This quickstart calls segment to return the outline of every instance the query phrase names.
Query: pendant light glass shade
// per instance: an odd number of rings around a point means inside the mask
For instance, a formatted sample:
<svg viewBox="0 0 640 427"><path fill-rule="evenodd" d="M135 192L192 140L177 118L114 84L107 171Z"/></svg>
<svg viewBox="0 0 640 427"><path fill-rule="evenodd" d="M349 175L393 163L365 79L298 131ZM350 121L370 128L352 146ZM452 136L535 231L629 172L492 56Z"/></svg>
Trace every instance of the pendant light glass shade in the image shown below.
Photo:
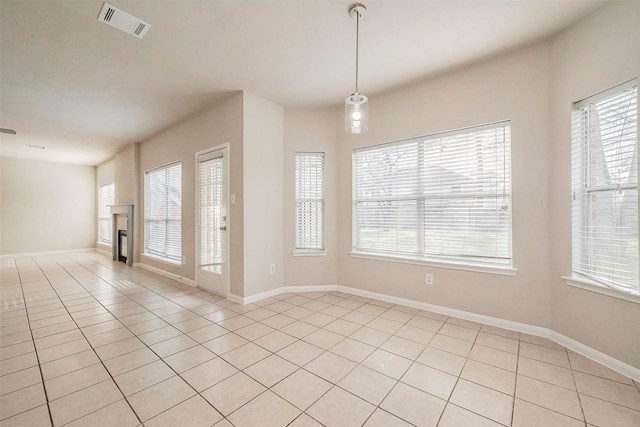
<svg viewBox="0 0 640 427"><path fill-rule="evenodd" d="M345 131L348 133L355 134L367 132L368 128L368 99L366 96L356 92L346 98L345 103Z"/></svg>
<svg viewBox="0 0 640 427"><path fill-rule="evenodd" d="M357 3L351 6L349 12L350 16L356 21L356 44L355 67L355 92L346 98L345 103L345 132L352 134L360 134L368 131L368 98L364 95L358 92L359 50L359 22L366 11L366 7L362 4Z"/></svg>

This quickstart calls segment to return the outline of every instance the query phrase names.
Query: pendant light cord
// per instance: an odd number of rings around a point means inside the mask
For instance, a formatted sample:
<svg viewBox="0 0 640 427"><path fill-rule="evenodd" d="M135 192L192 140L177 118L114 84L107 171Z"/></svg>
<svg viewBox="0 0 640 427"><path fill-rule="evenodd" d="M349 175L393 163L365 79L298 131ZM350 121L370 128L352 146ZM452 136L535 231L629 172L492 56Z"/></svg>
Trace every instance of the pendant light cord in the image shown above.
<svg viewBox="0 0 640 427"><path fill-rule="evenodd" d="M360 13L357 9L356 12L356 93L358 93L358 84L359 64L359 25Z"/></svg>

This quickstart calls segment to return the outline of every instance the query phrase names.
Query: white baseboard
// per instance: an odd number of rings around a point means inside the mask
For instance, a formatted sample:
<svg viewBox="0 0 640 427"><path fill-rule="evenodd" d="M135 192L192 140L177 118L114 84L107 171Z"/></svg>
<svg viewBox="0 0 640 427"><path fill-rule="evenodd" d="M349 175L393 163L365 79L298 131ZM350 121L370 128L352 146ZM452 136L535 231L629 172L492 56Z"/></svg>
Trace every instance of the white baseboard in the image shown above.
<svg viewBox="0 0 640 427"><path fill-rule="evenodd" d="M550 329L469 312L442 306L435 305L417 301L340 285L309 285L307 286L285 286L245 297L239 296L231 293L226 297L229 301L244 305L249 304L285 293L326 292L338 291L350 294L437 313L528 334L547 338L569 349L601 364L634 380L640 381L640 370ZM134 266L149 270L191 286L196 286L195 281L165 271L142 263L135 263Z"/></svg>
<svg viewBox="0 0 640 427"><path fill-rule="evenodd" d="M134 263L133 266L148 270L180 282L189 286L196 287L195 281L166 271L143 263Z"/></svg>
<svg viewBox="0 0 640 427"><path fill-rule="evenodd" d="M250 304L261 300L279 295L279 294L297 292L315 292L319 291L322 292L335 291L339 287L336 285L311 285L307 286L286 286L245 297L241 297L234 294L229 295L228 299L233 302L244 305Z"/></svg>
<svg viewBox="0 0 640 427"><path fill-rule="evenodd" d="M234 294L229 293L227 297L228 300L235 303L243 305L249 304L244 302L244 298ZM260 298L263 299L265 298Z"/></svg>
<svg viewBox="0 0 640 427"><path fill-rule="evenodd" d="M550 329L473 313L451 308L368 291L339 285L319 285L315 286L288 286L282 287L246 297L242 297L235 295L229 295L228 299L233 302L241 304L249 304L285 293L298 293L323 291L325 292L338 291L350 294L437 313L528 334L547 338L632 379L640 382L640 369L627 364L556 332Z"/></svg>
<svg viewBox="0 0 640 427"><path fill-rule="evenodd" d="M396 304L459 318L515 331L548 338L550 337L549 329L521 323L501 319L460 310L411 300L349 287L337 286L337 290L346 293L374 299Z"/></svg>
<svg viewBox="0 0 640 427"><path fill-rule="evenodd" d="M77 248L79 249L74 249L51 251L47 251L26 253L8 254L0 255L0 259L13 258L35 256L41 256L61 254L69 253L90 252L96 251L96 248Z"/></svg>
<svg viewBox="0 0 640 427"><path fill-rule="evenodd" d="M640 369L634 367L594 349L550 329L550 339L559 344L564 346L569 349L584 356L636 381L640 381Z"/></svg>
<svg viewBox="0 0 640 427"><path fill-rule="evenodd" d="M112 253L113 252L98 248L95 248L95 252L96 252L109 257L112 257Z"/></svg>

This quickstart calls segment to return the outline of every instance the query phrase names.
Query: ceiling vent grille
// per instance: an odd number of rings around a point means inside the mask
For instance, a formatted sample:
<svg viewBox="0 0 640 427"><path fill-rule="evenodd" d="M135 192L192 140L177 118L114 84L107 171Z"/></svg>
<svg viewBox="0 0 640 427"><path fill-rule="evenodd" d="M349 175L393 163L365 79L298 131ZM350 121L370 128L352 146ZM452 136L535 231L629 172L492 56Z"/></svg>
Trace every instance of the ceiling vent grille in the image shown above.
<svg viewBox="0 0 640 427"><path fill-rule="evenodd" d="M136 37L142 39L147 32L151 25L146 22L127 13L107 3L104 3L103 7L98 17L98 20Z"/></svg>

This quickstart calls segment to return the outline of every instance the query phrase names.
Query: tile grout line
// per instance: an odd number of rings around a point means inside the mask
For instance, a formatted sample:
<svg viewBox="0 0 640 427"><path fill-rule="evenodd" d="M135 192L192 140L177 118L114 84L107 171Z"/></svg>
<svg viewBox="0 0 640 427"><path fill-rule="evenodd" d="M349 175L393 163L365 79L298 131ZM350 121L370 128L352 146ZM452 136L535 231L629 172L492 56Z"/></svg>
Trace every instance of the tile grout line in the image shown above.
<svg viewBox="0 0 640 427"><path fill-rule="evenodd" d="M519 332L518 337L518 348L516 356L516 361L515 378L513 390L513 401L512 405L511 424L509 425L513 425L515 417L515 412L516 408L515 407L517 398L516 396L518 384L520 357L521 339L521 335Z"/></svg>
<svg viewBox="0 0 640 427"><path fill-rule="evenodd" d="M133 409L120 388L120 387L114 379L110 372L104 364L103 360L97 353L93 345L90 343L81 327L77 323L76 319L72 316L64 302L60 299L65 309L89 346L92 350L109 376L111 380L127 403L131 410L138 420L141 425L142 423L137 413ZM77 279L73 274L69 273L68 270L53 259L50 259L69 275L78 285L91 294ZM50 281L46 273L36 259L33 259L47 279L50 284L53 291L60 297L57 291ZM109 404L68 422L73 422L107 407L111 405ZM102 382L102 381L76 391L80 391L98 384ZM43 385L46 390L46 386L43 378ZM49 401L47 397L47 402L49 405ZM52 419L52 425L54 425ZM68 395L75 393L74 392ZM103 308L107 308L103 306Z"/></svg>
<svg viewBox="0 0 640 427"><path fill-rule="evenodd" d="M117 320L122 324L124 328L134 335L138 340L157 357L158 357L158 361L162 361L167 367L173 371L175 375L185 382L195 393L195 395L191 396L160 412L152 417L152 419L171 409L181 404L190 399L196 395L201 396L204 400L204 397L190 384L172 367L167 363L165 362L163 357L159 356L147 343L140 339L138 335L130 330L128 326L122 323L121 319L116 317L112 313L101 301L96 299L97 302L104 308ZM143 423L138 414L131 405L128 398L122 391L109 370L104 364L104 361L98 356L99 359L111 377L115 385L117 386L123 397L142 426ZM123 293L117 289L114 289L130 300L128 301L134 302L139 305L146 310L146 312L153 314L160 319L164 320L159 316L152 311L148 309L141 304L134 300L127 294ZM167 298L139 283L134 280L131 280L139 286L164 298L168 300ZM169 379L165 379L142 389L132 394L132 396L138 393L148 389ZM126 372L130 372L132 371L156 362L154 361L149 363L133 369ZM115 357L117 357L134 352L141 349L136 349ZM186 310L192 311L177 303L173 303L180 306ZM159 341L151 345L153 345L165 341L172 338L167 338L169 339ZM84 289L92 295L80 282L78 282ZM89 271L86 267L79 263L77 264ZM91 343L87 340L94 351L96 350ZM107 285L113 288L111 284L105 281ZM65 271L73 277L74 276L65 269ZM181 331L180 331L182 335L187 335ZM171 326L174 327L170 323L166 322ZM197 344L201 346L201 343ZM216 353L211 352L215 355ZM129 317L128 315L124 317ZM61 266L63 269L65 268ZM107 331L106 333L111 331ZM123 340L119 340L118 342ZM108 345L113 343L109 343ZM227 418L223 416L225 419ZM218 355L215 356L219 357Z"/></svg>
<svg viewBox="0 0 640 427"><path fill-rule="evenodd" d="M586 427L587 427L587 422L586 417L583 406L582 400L577 383L575 376L573 367L567 350L565 347L565 352L569 366L569 367L575 388L576 393L580 407L581 414L583 419L582 420L585 426Z"/></svg>
<svg viewBox="0 0 640 427"><path fill-rule="evenodd" d="M358 340L354 338L351 338L353 334L367 326L371 322L378 318L382 318L390 321L397 322L402 324L401 328L409 324L410 321L414 319L419 315L420 311L412 314L413 315L403 322L399 322L396 318L391 318L381 317L386 313L398 306L397 304L393 304L389 306L378 306L385 309L364 324L357 322L351 322L358 325L358 328L356 329L348 335L343 335L343 333L347 333L347 330L341 330L341 333L337 333L330 329L326 329L326 326L332 323L334 323L338 320L342 320L346 322L350 322L350 321L343 318L351 313L356 312L358 308L365 304L369 303L374 300L368 299L368 302L364 302L356 300L363 303L359 306L353 309L347 306L338 305L343 301L347 300L351 297L342 295L350 295L338 292L339 295L335 295L336 297L341 298L341 300L330 303L329 307L325 307L321 310L311 309L302 306L311 302L327 296L335 294L335 292L329 292L319 295L314 298L310 298L304 295L309 301L304 302L304 305L301 301L295 304L287 303L293 305L292 309L300 307L313 312L302 318L295 318L291 317L293 323L297 322L301 322L315 327L314 331L308 334L304 335L299 338L293 335L290 335L286 332L281 331L281 328L269 326L269 325L262 322L274 316L281 315L286 317L290 317L283 313L288 310L280 311L270 310L274 313L272 315L265 318L256 319L246 315L251 312L259 309L264 308L268 310L269 305L277 304L279 302L285 302L290 299L296 296L303 296L301 293L291 292L289 297L278 298L274 298L273 304L266 305L254 304L257 306L253 309L248 311L239 312L229 308L225 306L219 306L224 310L232 310L235 314L231 317L243 316L252 321L249 325L244 326L240 328L234 328L233 330L227 329L228 333L229 334L233 334L242 337L241 335L236 332L248 326L255 325L261 325L266 326L272 329L271 331L266 334L258 336L257 338L251 339L247 339L247 342L242 345L250 343L257 345L266 350L270 354L266 357L273 355L280 357L277 352L294 344L300 341L321 349L322 351L319 355L308 361L304 366L300 366L296 365L296 370L292 373L282 378L276 383L270 387L266 387L263 391L252 399L246 402L242 405L229 414L230 415L234 413L246 405L250 402L262 395L268 390L269 390L275 393L272 389L276 385L288 378L296 372L301 369L313 375L326 381L324 378L318 376L312 372L309 371L303 368L314 360L320 357L325 354L329 353L335 355L339 357L344 357L339 354L331 351L333 348L347 340L347 338L352 339L356 341L368 345L372 345L362 341ZM215 324L225 329L223 326L218 325L218 323L207 318L199 312L194 310L209 303L216 304L217 301L212 301L205 298L201 295L197 295L196 293L201 291L197 291L189 292L178 285L174 286L173 284L160 281L158 284L158 287L154 287L155 283L153 282L144 283L136 281L142 278L134 277L128 274L126 279L123 274L115 270L110 270L115 274L121 278L117 280L129 280L133 282L141 288L140 292L136 292L126 293L119 288L100 276L98 272L92 271L88 265L88 262L84 262L73 259L72 260L75 264L71 266L67 265L63 266L60 262L54 260L54 264L72 278L86 293L104 309L113 316L114 320L118 320L119 324L130 333L132 333L129 327L135 325L135 324L127 326L121 321L129 317L134 316L141 313L136 313L129 315L131 316L117 317L102 301L109 300L115 300L121 297L126 297L126 301L118 301L114 302L113 305L126 304L132 302L144 309L143 313L149 313L153 314L157 318L167 323L167 325L178 330L180 333L177 337L187 337L192 339L194 338L189 337L188 333L196 331L200 329L208 327L209 325L186 332L180 329L176 328L175 324L170 321L165 320L165 318L174 314L170 312L166 314L162 317L144 306L143 303L139 302L139 299L135 299L131 295L141 294L148 292L157 296L174 304L178 306L183 310L187 312L191 313L199 318L205 319L213 324ZM367 419L369 419L377 409L391 414L396 417L398 417L398 415L380 408L380 404L387 398L389 394L397 385L402 379L408 370L417 363L422 365L422 363L417 361L421 354L429 347L429 343L439 334L442 329L447 323L451 323L453 325L461 327L467 327L465 326L455 324L447 321L452 317L447 317L442 323L436 332L425 329L419 328L433 333L433 334L425 344L421 341L413 341L413 339L409 339L409 341L418 343L424 347L419 355L415 358L407 358L412 362L407 369L402 376L398 379L391 377L395 382L391 389L387 392L378 405L374 405L374 409ZM264 336L276 331L280 332L289 336L295 339L295 341L282 348L275 352L273 352L267 348L263 347L255 342ZM66 295L64 301L58 292L60 286L54 286L51 281L51 277L47 275L40 264L36 260L32 258L33 262L37 264L41 271L45 276L48 283L48 286L51 290L57 297L57 303L60 302L65 309L67 314L71 315L71 319L82 334L84 338L89 344L94 353L96 348L89 341L83 330L79 327L77 322L69 310L71 306L67 306L68 302L77 300L82 298L75 298L69 299L69 295L70 296L76 295L73 293ZM92 289L92 291L88 291L89 288L85 287L85 276L77 277L75 269L76 267L80 267L89 272L93 276L99 279L103 283L107 286L113 291L119 295L114 297L110 298L107 292L99 292L99 289ZM320 330L323 330L329 332L340 335L340 340L336 343L328 348L320 347L310 342L303 340L308 336ZM334 306L349 310L348 312L343 314L338 317L333 317L336 315L334 314L329 315L332 319L329 323L319 326L313 323L309 323L309 321L305 321L306 318L311 316L317 313L323 314L327 317L327 314L321 312L321 311L330 307ZM337 384L343 379L350 374L353 370L359 366L364 366L359 362L355 362L355 366L352 368L344 375L338 380L335 383L330 381L329 382L331 386L328 390L307 407L307 409L311 408L319 400L324 396L331 390L336 387L357 398L366 401L364 402L372 403L367 400L361 397L356 394L344 389ZM513 400L512 407L511 420L511 424L513 424L515 415L515 409L517 384L518 380L520 374L518 373L519 365L521 354L520 354L522 343L527 341L523 341L521 335L518 338L518 350L516 354L516 371L515 373L516 379L514 383ZM452 394L461 378L462 373L470 358L469 353L465 358L463 366L461 370L456 379L456 381L449 396L445 402L445 409L448 404L454 405L450 401ZM150 345L147 344L139 338L138 334L133 334L136 338L140 340L144 346L143 348L148 348L156 356L166 364L169 365L164 361L165 357L164 357L160 357L150 346L153 345L170 340L176 337L171 337L157 342ZM382 349L382 346L392 338L395 337L406 339L406 338L396 335L399 329L393 333L389 334L389 336L380 344L376 346L371 346L375 349L366 357L369 357L374 351L381 350L387 351L389 350ZM576 392L578 396L583 416L583 420L586 424L586 419L584 413L584 409L580 398L580 394L577 390L576 378L575 375L576 371L574 370L570 360L569 361L569 370L571 371L573 380L576 387ZM191 302L187 300L185 301L177 302L172 299L177 296L180 298L184 297L186 299L190 296L202 299L202 304L198 305L191 305ZM207 348L203 345L220 337L215 337L209 340L200 342L200 340L193 340L197 342L194 346L179 350L174 353L172 353L166 357L170 357L171 356L187 350L196 346L201 346ZM247 375L255 381L257 381L252 376L245 372L246 369L258 363L265 359L263 358L242 369L239 369L239 372L243 372L246 376ZM482 323L480 328L476 334L475 338L471 343L472 348L476 345L482 345L478 342L478 338L482 330ZM161 412L153 416L155 417L182 404L185 401L191 398L191 396L181 402L173 405ZM40 377L44 386L44 380L42 371L38 355L36 350L36 355L40 371ZM96 261L89 257L88 259L92 261L92 266L94 265L104 267L108 269L108 267ZM208 349L214 356L219 357L223 360L226 360L220 356L227 353L227 352L220 354ZM566 416L566 415L545 407L529 402L534 405L542 408L549 411L555 412ZM35 339L33 333L33 329L31 328L31 324L29 324L30 331L31 337L35 348ZM21 279L20 284L23 297L23 301L25 298L25 291L24 286ZM300 414L294 418L293 422L297 419L303 414L310 416L305 410L301 410ZM174 369L170 366L168 366L176 375L186 382L182 376ZM640 390L640 384L634 381L633 383L635 390ZM530 344L540 346L544 348L550 348L543 344L537 343L528 343ZM394 352L392 349L390 352L396 356L401 357L405 357L404 355ZM544 360L532 359L538 362L548 364L550 363ZM482 384L476 383L482 386L500 392L500 390L497 390L492 387L486 386ZM427 364L428 367L438 371L447 373L449 372L443 371L438 368L433 368ZM49 406L48 395L46 395L46 387L43 387L45 390L45 395L47 402L48 408ZM486 346L494 350L504 351L489 345ZM106 366L100 357L98 355L98 358L106 370ZM374 328L373 330L387 334L389 333ZM440 415L438 422L441 422L442 417L444 413L444 410ZM150 279L154 279L154 278L143 273L140 273ZM458 337L450 335L443 334L449 337L459 339ZM206 362L203 362L188 369L192 369ZM421 391L423 391L417 388L407 384L407 386ZM445 353L451 353L447 350L443 350L437 349ZM600 378L600 376L586 372L590 375ZM131 409L139 420L137 413L131 407ZM387 377L389 376L379 371L375 371ZM51 335L61 334L66 331L62 331ZM565 354L568 354L568 350L564 347ZM202 395L196 391L195 393L200 396L204 399ZM49 407L49 417L52 418L51 412ZM347 360L354 362L351 358L344 358ZM605 400L605 402L617 404L617 403ZM128 354L132 352L138 350L133 350L124 354ZM54 310L54 309L51 310L45 310L43 313ZM480 416L485 417L472 411L471 412ZM25 303L25 312L27 312L26 305L26 300ZM114 382L113 377L107 369L111 377ZM193 387L188 382L187 383L192 389ZM168 290L171 288L175 289L175 291ZM111 332L112 331L107 331L100 334ZM129 310L126 308L122 308L122 310ZM369 314L364 311L360 313ZM127 398L125 396L124 399L128 402ZM105 323L103 322L99 322L96 324ZM118 340L113 342L114 343L122 340ZM228 417L223 416L224 420ZM118 308L113 310L117 312ZM228 320L226 318L220 321ZM497 336L502 336L497 334L493 334ZM553 364L549 364L553 366L558 366ZM124 395L121 390L120 391L124 397ZM212 407L216 408L215 407L209 403ZM210 312L205 314L211 314ZM91 317L90 315L85 317ZM27 321L30 319L27 317ZM46 317L42 318L46 320ZM478 363L484 363L483 361ZM287 401L284 397L284 401ZM56 299L56 298L49 298L52 299ZM464 408L469 411L471 410ZM110 306L113 304L108 304ZM138 324L144 322L139 322ZM18 270L18 267L15 268ZM190 319L185 321L192 320ZM106 286L104 289L106 290ZM95 316L99 316L99 314ZM111 342L108 344L112 344ZM181 305L186 304L188 305ZM162 307L158 308L161 309ZM526 375L523 376L527 377Z"/></svg>
<svg viewBox="0 0 640 427"><path fill-rule="evenodd" d="M16 263L16 268L19 280L20 280L20 287L25 307L25 314L27 318L27 322L29 326L29 330L33 344L36 360L38 364L38 368L41 380L41 383L47 407L48 414L51 425L54 426L54 424L46 388L39 356L36 346L32 328L31 327L31 323L29 319L29 311L27 307L27 302L22 281L22 276L19 269L18 265ZM28 410L34 409L33 407Z"/></svg>

